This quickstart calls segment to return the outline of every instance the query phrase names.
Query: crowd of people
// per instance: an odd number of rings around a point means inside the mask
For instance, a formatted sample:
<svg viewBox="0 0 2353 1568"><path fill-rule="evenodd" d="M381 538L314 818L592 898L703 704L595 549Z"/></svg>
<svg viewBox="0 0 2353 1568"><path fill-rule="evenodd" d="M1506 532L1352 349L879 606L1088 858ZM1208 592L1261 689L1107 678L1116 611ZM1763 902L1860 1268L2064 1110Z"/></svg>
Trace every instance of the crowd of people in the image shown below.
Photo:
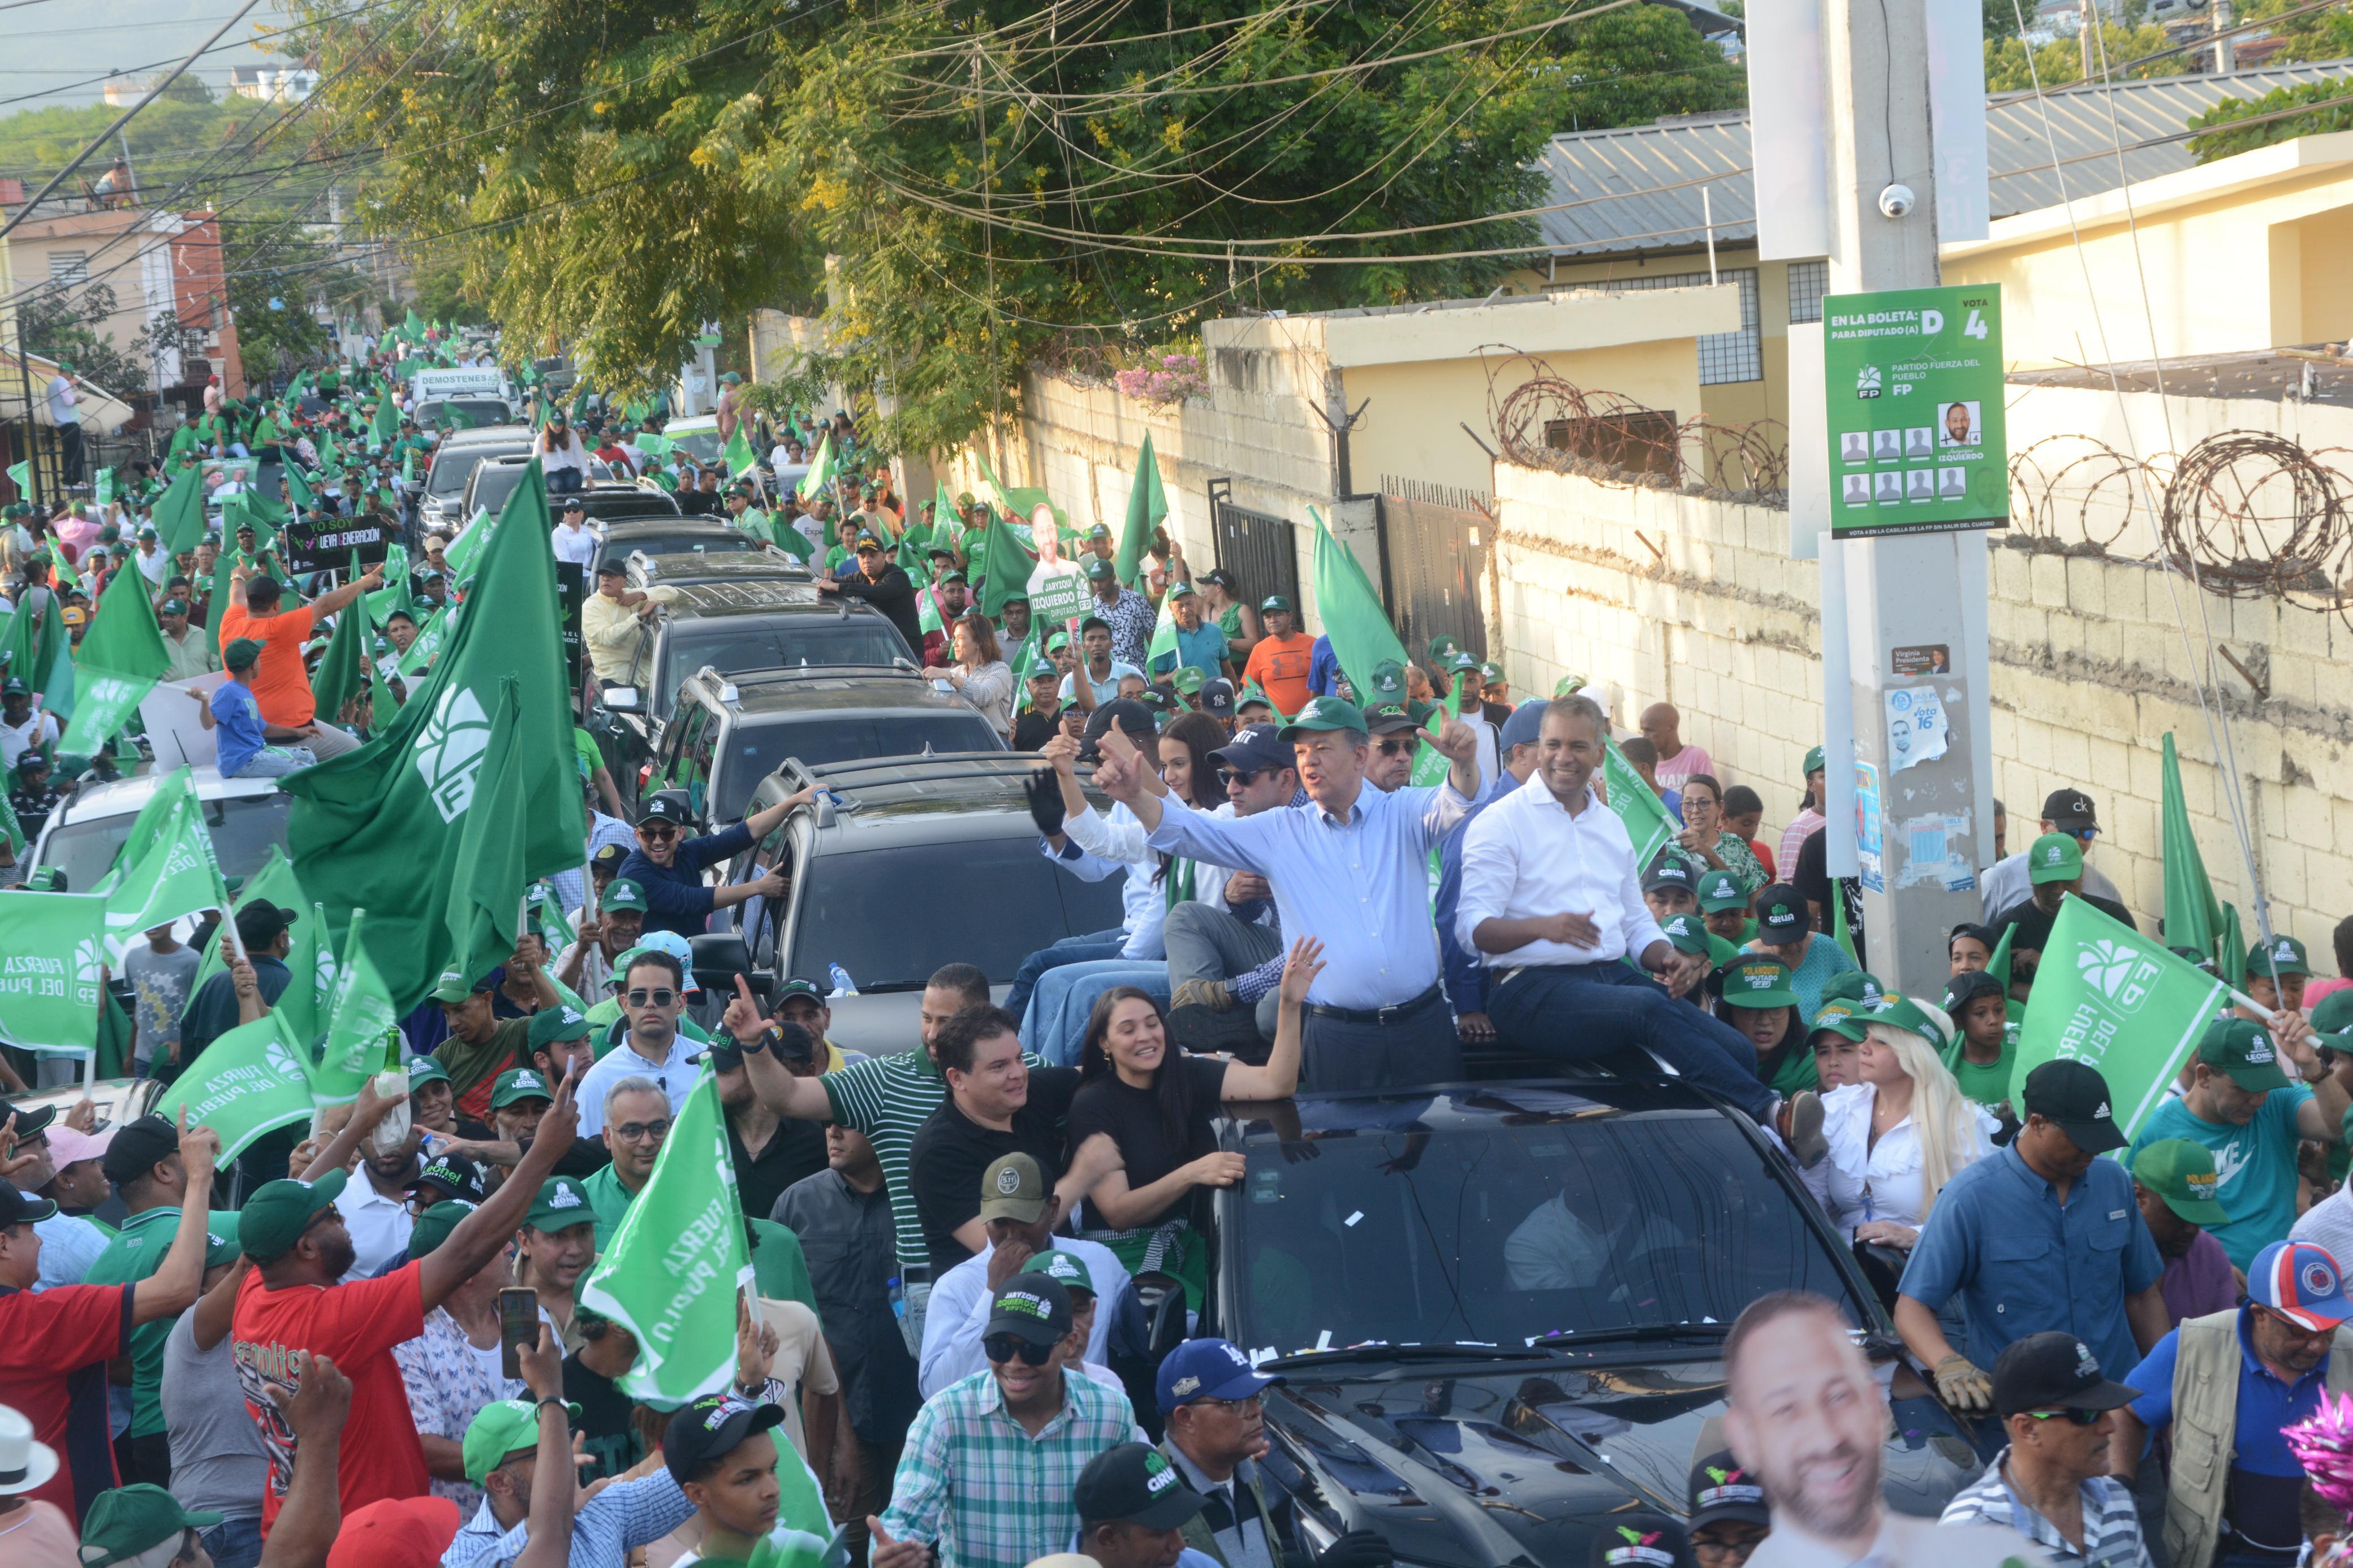
<svg viewBox="0 0 2353 1568"><path fill-rule="evenodd" d="M1662 702L1623 721L1580 679L1531 700L1451 637L1351 669L1287 599L1194 567L1166 531L1121 567L1122 539L988 493L908 505L848 414L807 422L754 409L725 382L722 434L769 454L766 472L694 463L644 414L533 398L555 555L578 560L586 454L807 562L820 589L870 600L1034 768L1027 792L1042 856L1069 877L1121 882L1122 923L1039 944L1002 992L968 963L929 974L905 1050L866 1057L831 1041L831 978L785 974L702 1000L690 942L776 885L714 874L811 800L807 791L728 824L675 791L627 805L592 742L575 759L591 827L580 866L528 890L535 919L489 973L449 973L398 1025L406 1079L231 1152L206 1126L48 1101L0 1121L0 1563L222 1566L779 1563L807 1535L875 1568L1013 1568L1075 1553L1104 1568L1381 1568L1396 1556L1379 1531L1335 1531L1269 1473L1266 1352L1155 1327L1209 1313L1219 1198L1250 1174L1216 1127L1220 1103L1459 1080L1498 1060L1537 1073L1669 1070L1755 1128L1881 1297L1900 1342L1866 1352L1837 1306L1792 1291L1752 1302L1723 1342L1725 1419L1693 1461L1680 1520L1631 1499L1594 1541L1594 1563L2261 1564L2342 1560L2353 1363L2332 1361L2353 1237L2346 1122L2353 1100L2353 921L2337 928L2335 978L2284 935L2246 955L2245 1003L2207 1022L2165 1102L2127 1128L2098 1068L2067 1059L2017 1073L2020 1026L2064 897L2133 920L2092 858L2103 829L2089 793L2054 788L2031 837L1983 869L1984 919L1953 929L1942 987L1905 992L1874 975L1852 888L1828 874L1822 749L1791 779L1734 780ZM427 535L406 570L298 582L271 561L274 519L408 510L399 474L437 445L397 410L395 344L279 405L218 400L156 472L135 467L101 507L18 512L1 542L18 618L57 616L70 647L121 573L137 574L175 659L228 677L204 702L226 776L287 776L361 747L433 666L421 633L470 590L459 539ZM656 1350L583 1298L704 1082L714 1088L751 1279L709 1394L667 1407L632 1379ZM170 1081L285 996L296 910L248 897L131 944L132 1072ZM1893 1510L1880 1487L1891 1402L1934 1391L1977 1452L1938 1522ZM11 660L0 715L20 853L54 802L60 728ZM662 601L603 573L581 616L591 677L625 668ZM215 464L223 537L164 554L151 518L178 474ZM1671 817L1666 842L1641 855L1606 783L1613 756ZM363 685L321 707L325 647L350 617L372 641ZM1086 583L1081 613L1033 626L1030 604L1060 563ZM255 510L247 489L271 469L315 477ZM102 775L134 752L63 761Z"/></svg>

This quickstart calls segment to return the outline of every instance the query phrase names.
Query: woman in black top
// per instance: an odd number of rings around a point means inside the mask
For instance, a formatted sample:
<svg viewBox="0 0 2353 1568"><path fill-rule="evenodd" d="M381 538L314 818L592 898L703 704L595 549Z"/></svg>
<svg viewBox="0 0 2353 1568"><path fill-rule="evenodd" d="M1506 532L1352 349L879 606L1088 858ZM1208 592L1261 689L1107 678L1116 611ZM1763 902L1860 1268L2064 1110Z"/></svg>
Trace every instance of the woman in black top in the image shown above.
<svg viewBox="0 0 2353 1568"><path fill-rule="evenodd" d="M1110 1247L1135 1276L1155 1274L1184 1283L1189 1305L1198 1310L1206 1276L1206 1250L1196 1222L1202 1188L1233 1184L1246 1173L1243 1155L1216 1150L1211 1121L1221 1100L1282 1100L1296 1090L1303 999L1322 964L1320 942L1303 937L1292 944L1282 984L1282 1005L1273 1047L1264 1067L1185 1053L1168 1038L1163 1005L1141 988L1122 985L1103 994L1092 1010L1080 1056L1081 1082L1067 1116L1067 1134L1073 1148L1095 1132L1108 1133L1120 1151L1124 1167L1101 1179L1084 1201L1089 1219L1098 1227L1082 1234Z"/></svg>

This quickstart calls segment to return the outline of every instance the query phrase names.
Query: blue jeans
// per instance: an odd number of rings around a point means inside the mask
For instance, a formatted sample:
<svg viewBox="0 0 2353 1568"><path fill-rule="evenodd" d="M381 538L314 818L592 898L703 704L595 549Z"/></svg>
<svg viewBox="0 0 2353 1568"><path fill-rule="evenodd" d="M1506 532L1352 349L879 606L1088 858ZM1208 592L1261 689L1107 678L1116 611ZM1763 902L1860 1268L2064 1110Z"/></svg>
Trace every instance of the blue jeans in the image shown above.
<svg viewBox="0 0 2353 1568"><path fill-rule="evenodd" d="M1624 963L1537 965L1524 969L1488 991L1489 1014L1504 1043L1567 1061L1588 1061L1632 1048L1645 1049L1695 1085L1717 1095L1760 1121L1769 1113L1777 1097L1757 1076L1757 1055L1750 1042L1725 1024L1696 1009L1679 1005L1663 987Z"/></svg>
<svg viewBox="0 0 2353 1568"><path fill-rule="evenodd" d="M1066 937L1046 948L1031 952L1022 963L1002 1006L1016 1017L1024 1016L1041 973L1064 964L1118 957L1125 947L1127 935L1124 928Z"/></svg>
<svg viewBox="0 0 2353 1568"><path fill-rule="evenodd" d="M1166 964L1114 958L1060 965L1041 975L1024 1018L1021 1035L1028 1047L1053 1066L1077 1066L1089 1018L1098 997L1122 984L1138 987L1155 996L1165 1006L1171 992Z"/></svg>
<svg viewBox="0 0 2353 1568"><path fill-rule="evenodd" d="M262 1549L259 1521L258 1517L227 1519L221 1523L199 1534L199 1541L217 1568L257 1568Z"/></svg>
<svg viewBox="0 0 2353 1568"><path fill-rule="evenodd" d="M237 778L280 777L302 768L315 765L319 759L308 746L284 747L271 745L262 747L237 769L224 776Z"/></svg>

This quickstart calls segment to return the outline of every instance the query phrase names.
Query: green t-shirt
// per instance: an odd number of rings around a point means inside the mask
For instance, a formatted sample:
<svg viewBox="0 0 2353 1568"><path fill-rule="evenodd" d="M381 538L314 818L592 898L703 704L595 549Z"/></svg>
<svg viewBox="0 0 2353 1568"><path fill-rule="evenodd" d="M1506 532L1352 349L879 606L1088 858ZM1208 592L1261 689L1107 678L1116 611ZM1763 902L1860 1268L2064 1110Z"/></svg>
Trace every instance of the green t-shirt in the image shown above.
<svg viewBox="0 0 2353 1568"><path fill-rule="evenodd" d="M2243 1126L2211 1123L2193 1115L2181 1099L2162 1100L2134 1140L2127 1159L2151 1142L2181 1137L2205 1145L2213 1154L2219 1180L2214 1197L2232 1218L2228 1224L2206 1227L2222 1246L2233 1265L2244 1271L2263 1246L2285 1237L2297 1217L2297 1113L2314 1097L2309 1086L2297 1083L2270 1092L2252 1121Z"/></svg>
<svg viewBox="0 0 2353 1568"><path fill-rule="evenodd" d="M2010 1101L2019 1032L2014 1024L2006 1026L2000 1052L1995 1063L1980 1065L1970 1062L1966 1057L1964 1040L1958 1037L1948 1046L1942 1058L1967 1100L1992 1110Z"/></svg>
<svg viewBox="0 0 2353 1568"><path fill-rule="evenodd" d="M1802 1029L1794 1037L1786 1042L1778 1062L1766 1078L1767 1084L1778 1094L1786 1097L1800 1091L1819 1089L1819 1077L1809 1038Z"/></svg>
<svg viewBox="0 0 2353 1568"><path fill-rule="evenodd" d="M132 1284L151 1278L160 1268L178 1230L180 1209L163 1206L131 1215L90 1266L81 1282L93 1285ZM166 1340L175 1319L166 1317L142 1324L131 1331L132 1414L129 1433L133 1437L161 1435L167 1429L160 1404L160 1383ZM211 1216L212 1235L234 1236L237 1215L215 1212Z"/></svg>

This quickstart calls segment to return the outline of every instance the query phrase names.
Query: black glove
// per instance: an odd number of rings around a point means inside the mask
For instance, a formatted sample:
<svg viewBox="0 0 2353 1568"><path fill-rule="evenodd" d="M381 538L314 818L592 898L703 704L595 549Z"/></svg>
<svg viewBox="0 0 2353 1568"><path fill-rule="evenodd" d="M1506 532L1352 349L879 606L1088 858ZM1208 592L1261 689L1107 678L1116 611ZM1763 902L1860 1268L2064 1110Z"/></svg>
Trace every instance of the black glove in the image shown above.
<svg viewBox="0 0 2353 1568"><path fill-rule="evenodd" d="M1315 1568L1391 1568L1395 1555L1385 1537L1376 1531L1367 1529L1351 1531L1337 1538L1314 1559Z"/></svg>
<svg viewBox="0 0 2353 1568"><path fill-rule="evenodd" d="M1066 812L1058 775L1050 769L1040 772L1026 783L1024 787L1032 818L1041 834L1050 839L1063 833Z"/></svg>

